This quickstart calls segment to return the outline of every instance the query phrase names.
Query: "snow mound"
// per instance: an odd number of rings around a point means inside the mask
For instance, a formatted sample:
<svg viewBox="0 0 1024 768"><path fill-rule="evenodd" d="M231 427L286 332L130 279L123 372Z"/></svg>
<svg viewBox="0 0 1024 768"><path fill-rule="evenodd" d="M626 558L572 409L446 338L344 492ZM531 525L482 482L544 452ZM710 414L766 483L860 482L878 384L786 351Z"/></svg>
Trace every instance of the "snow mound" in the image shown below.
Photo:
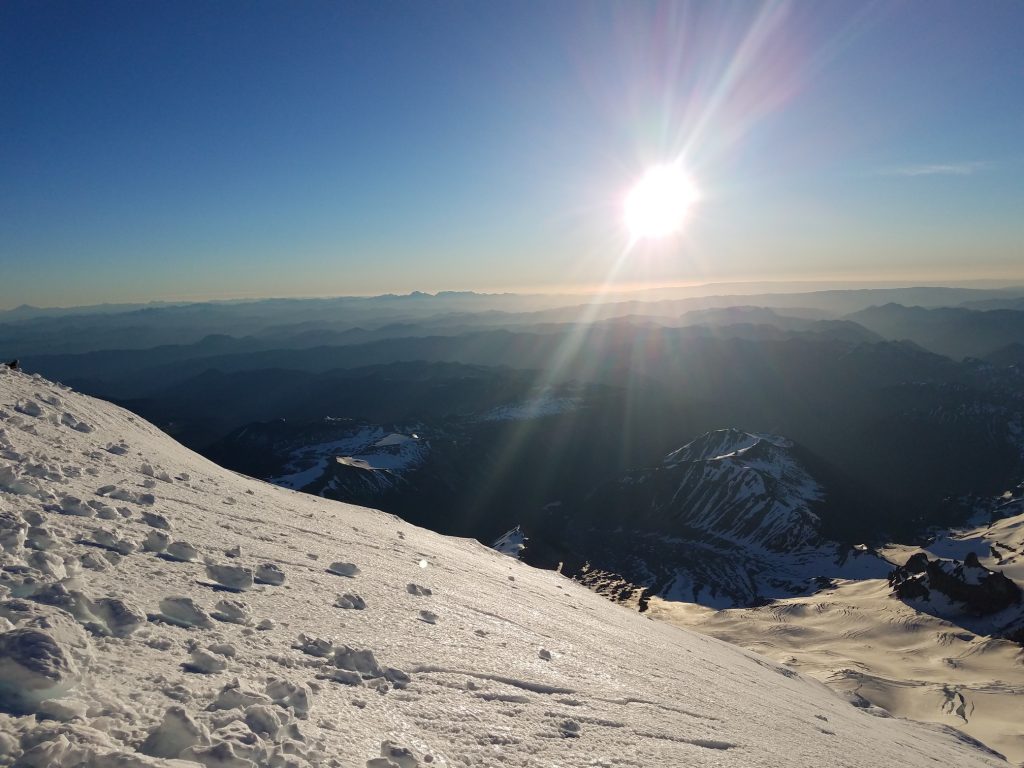
<svg viewBox="0 0 1024 768"><path fill-rule="evenodd" d="M647 620L552 572L534 570L473 541L445 538L381 513L309 496L229 473L188 451L133 414L30 375L0 369L0 764L17 766L316 767L709 765L996 766L1005 763L951 729L874 716L779 665L709 638ZM154 528L144 511L161 515L169 528ZM169 556L165 530L172 530L179 556ZM156 548L140 545L157 532ZM335 607L339 589L349 606Z"/></svg>

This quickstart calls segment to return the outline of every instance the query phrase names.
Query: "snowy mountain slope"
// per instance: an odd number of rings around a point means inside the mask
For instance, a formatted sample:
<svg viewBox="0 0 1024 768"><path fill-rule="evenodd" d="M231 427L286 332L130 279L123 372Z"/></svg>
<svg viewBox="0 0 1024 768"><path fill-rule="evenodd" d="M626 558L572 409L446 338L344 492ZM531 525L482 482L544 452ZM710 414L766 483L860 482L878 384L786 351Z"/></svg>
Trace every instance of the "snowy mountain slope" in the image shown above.
<svg viewBox="0 0 1024 768"><path fill-rule="evenodd" d="M604 507L617 508L635 520L664 530L683 529L698 530L753 549L788 552L820 542L819 521L814 509L824 499L824 491L792 454L792 443L780 437L749 434L740 430L730 429L710 432L668 455L661 466L634 471L615 483L602 486L596 493Z"/></svg>
<svg viewBox="0 0 1024 768"><path fill-rule="evenodd" d="M701 606L650 600L649 615L680 626L690 627L763 654L901 716L956 726L1017 762L1024 761L1024 669L1019 641L1024 635L1024 605L1011 598L987 607L984 601L956 599L961 593L933 580L927 571L915 576L911 567L911 578L926 577L927 592L902 591L883 578L850 578L811 596L779 600L762 607L713 611ZM974 523L964 528L939 532L924 548L891 544L881 552L895 565L929 562L970 587L1007 580L1024 587L1024 489L1023 485L990 502L978 502ZM893 573L906 579L905 567Z"/></svg>
<svg viewBox="0 0 1024 768"><path fill-rule="evenodd" d="M645 619L553 573L537 571L469 540L445 538L375 511L335 503L229 473L181 447L129 412L0 367L0 545L3 549L0 616L0 764L22 766L350 766L384 768L419 766L756 766L1003 765L1002 761L950 729L921 725L853 707L809 679L721 642Z"/></svg>
<svg viewBox="0 0 1024 768"><path fill-rule="evenodd" d="M332 469L338 463L363 470L381 478L381 482L394 482L403 472L413 469L422 463L429 449L428 444L416 435L385 431L379 426L366 425L351 428L345 437L327 442L303 445L293 450L287 474L268 479L274 484L297 490L320 487L322 496L322 488L334 480Z"/></svg>
<svg viewBox="0 0 1024 768"><path fill-rule="evenodd" d="M902 563L920 551L932 558L943 558L963 561L973 552L984 567L997 570L1019 583L1024 583L1024 483L996 498L977 501L969 524L961 528L936 532L929 543L921 547L892 545L886 549L886 555L891 561Z"/></svg>
<svg viewBox="0 0 1024 768"><path fill-rule="evenodd" d="M637 469L616 480L600 484L580 506L563 519L551 514L549 524L526 530L531 542L519 554L528 563L553 567L561 562L563 571L609 597L628 603L654 595L665 599L695 602L721 609L817 591L835 579L885 577L893 566L867 548L840 545L823 537L818 511L825 501L826 489L804 464L804 453L786 438L724 429L709 432L667 455L659 466Z"/></svg>

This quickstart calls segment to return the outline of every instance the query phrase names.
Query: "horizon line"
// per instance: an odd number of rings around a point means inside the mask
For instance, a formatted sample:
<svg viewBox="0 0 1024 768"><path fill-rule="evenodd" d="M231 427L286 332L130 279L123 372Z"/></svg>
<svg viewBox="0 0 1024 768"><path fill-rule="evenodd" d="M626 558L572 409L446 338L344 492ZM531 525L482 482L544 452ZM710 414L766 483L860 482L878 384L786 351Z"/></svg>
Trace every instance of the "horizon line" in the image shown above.
<svg viewBox="0 0 1024 768"><path fill-rule="evenodd" d="M256 295L232 297L102 301L91 304L21 304L0 306L0 315L21 310L83 310L101 308L135 308L181 306L197 304L241 304L268 301L323 301L349 299L406 299L416 297L435 298L445 295L534 298L547 297L593 297L601 294L600 286L562 287L546 290L525 287L521 290L496 290L476 289L427 291L413 290L406 293L300 294L290 295ZM944 280L823 278L746 280L659 284L635 284L622 286L605 293L603 303L626 296L651 293L732 287L763 288L790 286L790 290L773 291L780 293L838 290L920 288L955 288L985 290L1024 288L1024 276L1012 278L980 278ZM819 286L802 291L798 287ZM705 294L705 296L728 294Z"/></svg>

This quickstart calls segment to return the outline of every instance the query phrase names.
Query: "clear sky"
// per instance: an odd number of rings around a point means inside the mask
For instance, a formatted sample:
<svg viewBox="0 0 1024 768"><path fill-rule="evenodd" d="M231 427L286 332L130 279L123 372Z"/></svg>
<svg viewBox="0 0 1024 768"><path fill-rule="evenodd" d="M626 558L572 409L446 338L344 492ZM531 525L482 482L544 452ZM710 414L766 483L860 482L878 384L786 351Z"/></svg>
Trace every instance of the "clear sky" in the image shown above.
<svg viewBox="0 0 1024 768"><path fill-rule="evenodd" d="M212 2L6 0L0 4L0 307L189 298L359 294L421 290L563 290L600 285L611 273L623 285L771 279L910 279L933 283L955 279L1024 277L1024 4L1016 0L753 3L552 1ZM701 192L681 235L629 247L622 211L625 194L650 164L681 160Z"/></svg>

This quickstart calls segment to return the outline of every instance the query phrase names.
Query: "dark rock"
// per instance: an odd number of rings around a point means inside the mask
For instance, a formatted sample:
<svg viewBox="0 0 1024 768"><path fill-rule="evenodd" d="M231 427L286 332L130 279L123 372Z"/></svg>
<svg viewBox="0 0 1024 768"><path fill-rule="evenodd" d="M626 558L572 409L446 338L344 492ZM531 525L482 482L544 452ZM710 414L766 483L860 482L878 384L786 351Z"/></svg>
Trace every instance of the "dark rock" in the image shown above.
<svg viewBox="0 0 1024 768"><path fill-rule="evenodd" d="M996 613L1021 602L1021 590L1013 581L1000 572L990 570L981 565L975 552L969 553L963 562L943 559L929 560L925 553L919 552L909 558L905 565L892 571L889 576L889 582L894 594L904 600L931 600L932 591L942 594L950 600L961 604L966 612L979 616Z"/></svg>

